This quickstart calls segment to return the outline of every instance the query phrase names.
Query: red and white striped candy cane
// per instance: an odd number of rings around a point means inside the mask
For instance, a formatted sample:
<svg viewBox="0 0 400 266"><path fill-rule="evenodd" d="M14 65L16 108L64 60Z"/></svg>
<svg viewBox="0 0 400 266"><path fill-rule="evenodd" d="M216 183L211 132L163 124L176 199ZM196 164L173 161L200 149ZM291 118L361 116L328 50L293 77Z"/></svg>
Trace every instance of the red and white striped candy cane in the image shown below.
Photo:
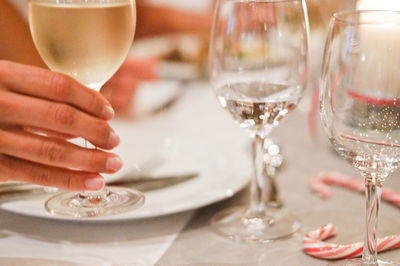
<svg viewBox="0 0 400 266"><path fill-rule="evenodd" d="M333 224L328 224L320 228L305 235L302 242L303 248L306 253L314 257L332 260L353 258L361 256L363 251L363 243L361 242L356 243L348 245L341 245L330 243L322 242L325 240L337 234L337 229ZM400 235L393 235L377 240L378 244L377 248L379 252L390 250L400 247Z"/></svg>
<svg viewBox="0 0 400 266"><path fill-rule="evenodd" d="M330 187L327 185L338 185L356 191L364 193L365 189L364 183L361 179L335 172L321 172L316 175L311 179L310 184L311 190L315 193L319 195L323 198L327 198L331 197L332 193ZM388 188L383 188L381 198L384 200L396 205L396 206L400 207L400 193Z"/></svg>
<svg viewBox="0 0 400 266"><path fill-rule="evenodd" d="M305 235L302 242L304 251L308 254L312 256L324 259L344 259L358 257L362 255L363 249L363 243L359 242L354 244L346 245L342 245L323 242L327 239L333 236L337 233L336 226L329 224L320 228ZM365 192L364 182L360 179L355 178L350 176L335 172L321 172L313 177L310 183L311 190L322 197L327 198L331 197L332 193L329 185L338 185L356 191L361 192ZM400 235L393 235L378 240L378 252L394 249L400 247ZM394 204L400 208L400 193L390 189L384 188L382 191L382 199Z"/></svg>

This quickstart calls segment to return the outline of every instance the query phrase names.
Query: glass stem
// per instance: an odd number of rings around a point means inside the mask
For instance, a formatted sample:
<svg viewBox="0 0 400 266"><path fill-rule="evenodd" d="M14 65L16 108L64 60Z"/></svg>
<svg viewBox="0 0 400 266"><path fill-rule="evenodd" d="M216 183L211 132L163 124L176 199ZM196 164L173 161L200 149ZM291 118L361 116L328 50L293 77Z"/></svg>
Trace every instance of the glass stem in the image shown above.
<svg viewBox="0 0 400 266"><path fill-rule="evenodd" d="M278 209L283 207L283 203L280 196L279 189L276 182L276 177L275 175L276 171L272 171L264 170L267 181L267 184L268 188L266 189L267 193L267 205ZM270 166L266 164L265 167L267 168L273 166Z"/></svg>
<svg viewBox="0 0 400 266"><path fill-rule="evenodd" d="M90 201L94 201L93 200L97 202L99 200L103 198L107 193L105 185L103 185L102 189L98 191L82 191L80 194L81 197L86 198ZM85 140L85 148L88 148L88 142L89 141ZM97 149L96 146L95 149ZM96 202L92 202L94 203Z"/></svg>
<svg viewBox="0 0 400 266"><path fill-rule="evenodd" d="M382 184L382 179L375 177L367 177L365 180L366 205L366 214L364 242L364 246L362 260L362 265L377 265L377 236L378 214L380 205Z"/></svg>
<svg viewBox="0 0 400 266"><path fill-rule="evenodd" d="M263 213L266 207L268 197L267 188L267 180L264 174L264 159L263 161L264 151L263 147L264 143L264 138L256 134L253 138L252 148L253 152L253 159L254 173L251 182L251 189L250 194L251 192L250 207L251 215L256 216L261 213Z"/></svg>
<svg viewBox="0 0 400 266"><path fill-rule="evenodd" d="M104 184L102 188L102 189L98 191L84 191L80 193L81 197L87 198L89 201L93 201L94 203L101 199L102 199L107 196L108 191ZM99 92L100 91L103 84L86 84L86 86L94 90ZM87 140L85 140L85 148L88 148L89 145ZM97 149L97 147L93 147L96 149Z"/></svg>

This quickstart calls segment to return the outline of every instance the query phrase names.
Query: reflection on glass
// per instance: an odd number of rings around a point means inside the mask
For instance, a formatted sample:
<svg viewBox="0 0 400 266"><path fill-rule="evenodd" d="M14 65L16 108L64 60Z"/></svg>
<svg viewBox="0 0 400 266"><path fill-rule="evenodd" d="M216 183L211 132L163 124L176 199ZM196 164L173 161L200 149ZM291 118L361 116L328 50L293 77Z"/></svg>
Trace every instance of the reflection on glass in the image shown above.
<svg viewBox="0 0 400 266"><path fill-rule="evenodd" d="M263 148L264 140L275 126L290 112L295 108L303 95L306 84L308 67L308 24L306 14L305 2L300 0L278 1L269 0L261 1L244 1L222 0L218 2L215 16L210 51L210 76L214 91L220 104L243 129L247 130L253 142L254 174L251 185L251 198L250 207L227 209L212 218L212 227L218 233L231 239L239 240L247 242L263 242L288 236L299 229L300 224L294 216L277 208L269 208L266 203L270 200L267 196L268 180L264 171L264 152Z"/></svg>
<svg viewBox="0 0 400 266"><path fill-rule="evenodd" d="M366 204L365 237L364 251L362 260L342 261L343 265L392 265L377 260L377 226L382 184L388 175L398 169L400 161L400 80L398 73L400 69L400 13L379 11L362 11L350 13L338 13L332 18L325 54L320 97L321 117L328 136L336 150L365 178L366 194L367 200Z"/></svg>

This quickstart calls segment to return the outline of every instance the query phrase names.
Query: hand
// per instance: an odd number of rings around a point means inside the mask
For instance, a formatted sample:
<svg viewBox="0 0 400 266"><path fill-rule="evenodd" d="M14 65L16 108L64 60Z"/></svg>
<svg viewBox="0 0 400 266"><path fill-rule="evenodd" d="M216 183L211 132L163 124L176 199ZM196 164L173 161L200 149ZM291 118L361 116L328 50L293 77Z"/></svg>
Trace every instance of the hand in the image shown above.
<svg viewBox="0 0 400 266"><path fill-rule="evenodd" d="M102 92L111 103L114 109L117 113L122 114L129 112L132 106L135 92L135 89L139 86L141 82L146 81L156 80L158 77L156 73L156 68L158 64L158 61L154 59L143 59L128 57L117 72L102 88Z"/></svg>
<svg viewBox="0 0 400 266"><path fill-rule="evenodd" d="M0 61L0 181L14 180L33 183L70 190L99 190L103 185L103 179L99 173L114 173L123 166L117 155L94 149L86 149L68 142L66 138L81 137L86 139L94 145L104 149L111 149L119 145L119 139L107 122L114 114L113 110L105 98L99 93L84 86L67 76L39 68L4 61Z"/></svg>

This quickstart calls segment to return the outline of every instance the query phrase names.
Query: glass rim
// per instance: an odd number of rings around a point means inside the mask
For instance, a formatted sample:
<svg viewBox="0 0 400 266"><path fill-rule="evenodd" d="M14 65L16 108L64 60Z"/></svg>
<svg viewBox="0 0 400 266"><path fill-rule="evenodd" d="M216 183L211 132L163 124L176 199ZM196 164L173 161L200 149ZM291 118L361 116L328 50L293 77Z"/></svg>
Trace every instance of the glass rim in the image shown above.
<svg viewBox="0 0 400 266"><path fill-rule="evenodd" d="M400 24L400 16L400 11L394 10L381 10L377 9L379 10L370 10L342 11L334 13L332 17L335 22L339 22L344 24L357 25L373 25L394 24ZM391 21L385 20L381 21L377 20L371 21L366 21L354 20L354 16L355 17L359 18L361 14L392 14L397 15L399 16L399 20L397 21Z"/></svg>

